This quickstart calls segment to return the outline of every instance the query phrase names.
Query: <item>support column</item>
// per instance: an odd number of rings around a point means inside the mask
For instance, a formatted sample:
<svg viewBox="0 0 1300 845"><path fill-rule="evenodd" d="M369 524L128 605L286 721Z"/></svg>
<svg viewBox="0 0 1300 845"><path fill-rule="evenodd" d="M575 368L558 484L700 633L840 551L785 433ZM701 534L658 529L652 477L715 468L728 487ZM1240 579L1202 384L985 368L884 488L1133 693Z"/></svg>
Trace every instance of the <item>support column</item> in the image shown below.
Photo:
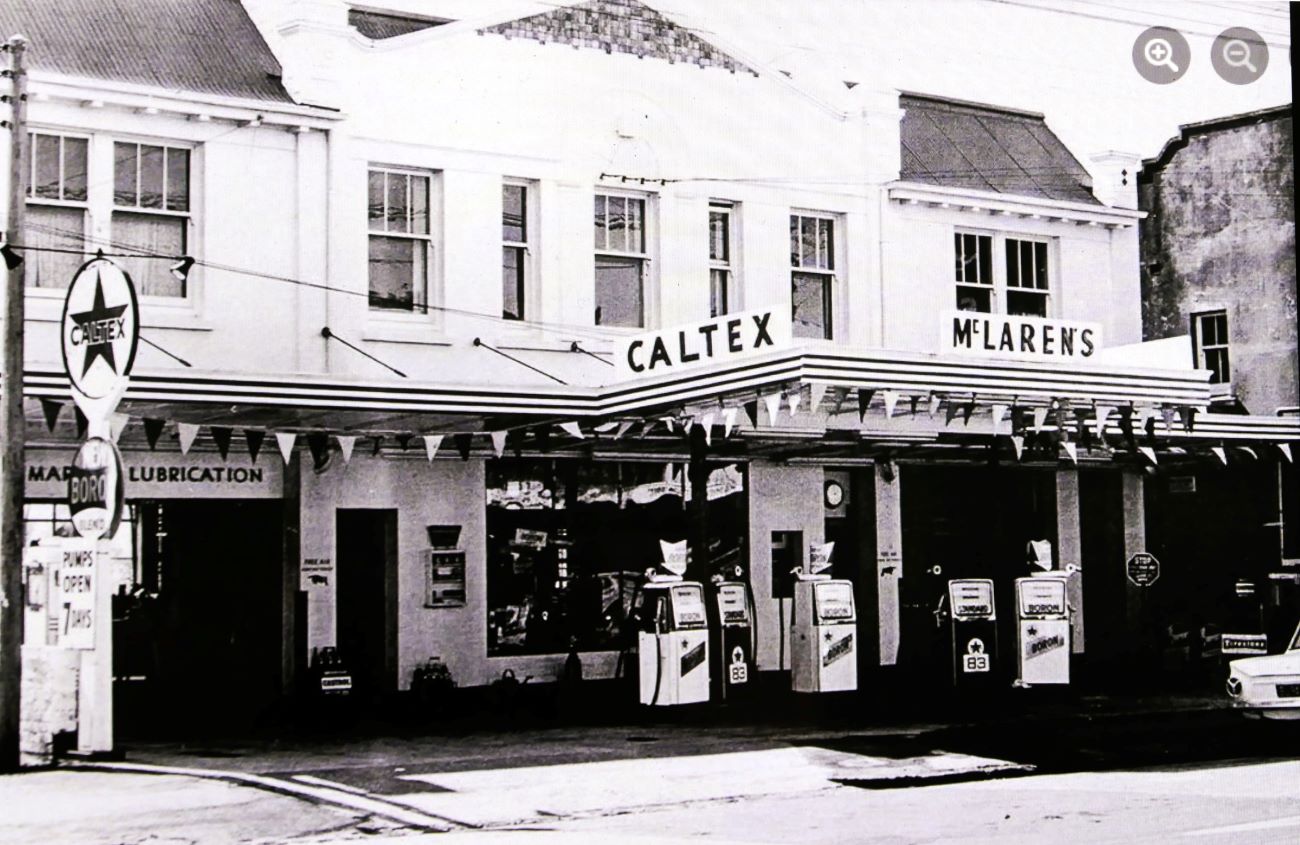
<svg viewBox="0 0 1300 845"><path fill-rule="evenodd" d="M1146 551L1144 480L1142 473L1126 471L1121 475L1121 498L1123 514L1123 532L1124 552L1123 559L1118 562L1118 577L1123 581L1125 590L1125 636L1129 643L1139 643L1140 639L1145 598L1143 588L1137 586L1128 580L1126 572L1127 561L1136 553Z"/></svg>
<svg viewBox="0 0 1300 845"><path fill-rule="evenodd" d="M894 464L878 464L874 473L875 489L877 553L876 567L877 605L879 631L879 661L881 666L897 664L900 638L900 601L899 580L902 575L901 487Z"/></svg>
<svg viewBox="0 0 1300 845"><path fill-rule="evenodd" d="M1084 633L1083 579L1080 519L1079 480L1077 470L1059 470L1056 475L1057 549L1058 566L1067 579L1067 599L1072 610L1071 621L1071 640L1073 653L1083 653L1085 644Z"/></svg>

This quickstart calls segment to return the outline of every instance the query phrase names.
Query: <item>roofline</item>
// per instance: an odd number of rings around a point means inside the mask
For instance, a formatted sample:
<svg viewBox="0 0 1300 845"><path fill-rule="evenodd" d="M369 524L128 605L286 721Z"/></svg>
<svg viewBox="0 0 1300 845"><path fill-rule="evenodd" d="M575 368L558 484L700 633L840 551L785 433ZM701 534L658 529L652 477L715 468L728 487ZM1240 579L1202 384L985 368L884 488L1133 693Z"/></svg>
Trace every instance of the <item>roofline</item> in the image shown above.
<svg viewBox="0 0 1300 845"><path fill-rule="evenodd" d="M1030 111L991 104L911 91L901 90L899 94L900 100L905 97L931 102L975 108L988 111L1022 117L1028 117L1046 121L1046 117L1044 113Z"/></svg>
<svg viewBox="0 0 1300 845"><path fill-rule="evenodd" d="M1150 182L1151 172L1166 167L1176 153L1186 146L1192 137L1254 124L1291 115L1294 104L1288 104L1179 125L1178 134L1167 140L1156 156L1142 160L1142 166L1137 178L1140 183Z"/></svg>

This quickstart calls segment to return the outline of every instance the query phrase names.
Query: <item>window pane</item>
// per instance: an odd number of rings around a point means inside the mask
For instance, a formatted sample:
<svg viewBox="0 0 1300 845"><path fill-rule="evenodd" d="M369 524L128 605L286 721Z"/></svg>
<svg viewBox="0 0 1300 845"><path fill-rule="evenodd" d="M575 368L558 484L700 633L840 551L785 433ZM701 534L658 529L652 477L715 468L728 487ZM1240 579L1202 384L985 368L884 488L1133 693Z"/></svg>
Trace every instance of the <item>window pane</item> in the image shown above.
<svg viewBox="0 0 1300 845"><path fill-rule="evenodd" d="M168 149L166 158L167 172L167 187L166 206L169 210L178 211L189 211L189 151L181 149Z"/></svg>
<svg viewBox="0 0 1300 845"><path fill-rule="evenodd" d="M1018 290L1008 290L1007 295L1007 313L1011 315L1047 317L1046 311L1047 297L1042 294Z"/></svg>
<svg viewBox="0 0 1300 845"><path fill-rule="evenodd" d="M1229 337L1227 329L1227 325L1226 314L1219 314L1213 318L1219 343L1224 344L1229 344Z"/></svg>
<svg viewBox="0 0 1300 845"><path fill-rule="evenodd" d="M368 212L369 228L373 231L384 231L385 173L370 170L368 184Z"/></svg>
<svg viewBox="0 0 1300 845"><path fill-rule="evenodd" d="M410 176L411 202L411 231L417 234L429 234L429 206L430 182L429 178L422 176Z"/></svg>
<svg viewBox="0 0 1300 845"><path fill-rule="evenodd" d="M963 235L959 233L954 233L955 279L958 282L965 280L965 262L963 256Z"/></svg>
<svg viewBox="0 0 1300 845"><path fill-rule="evenodd" d="M116 212L112 220L112 240L127 248L153 255L178 256L186 253L185 238L185 219L127 212ZM142 295L175 297L186 296L185 283L173 276L168 270L171 262L154 258L119 259Z"/></svg>
<svg viewBox="0 0 1300 845"><path fill-rule="evenodd" d="M1047 290L1049 286L1048 271L1047 243L1034 243L1035 281L1035 286L1041 290Z"/></svg>
<svg viewBox="0 0 1300 845"><path fill-rule="evenodd" d="M594 248L600 250L606 249L608 243L607 222L607 210L606 206L607 198L603 195L596 195L594 202Z"/></svg>
<svg viewBox="0 0 1300 845"><path fill-rule="evenodd" d="M608 216L606 221L609 231L608 249L613 251L628 252L627 217L627 199L622 197L609 197L607 201Z"/></svg>
<svg viewBox="0 0 1300 845"><path fill-rule="evenodd" d="M503 236L503 241L522 243L527 241L526 226L526 190L524 186L516 185L504 185L503 190Z"/></svg>
<svg viewBox="0 0 1300 845"><path fill-rule="evenodd" d="M31 150L33 161L33 180L31 192L36 198L60 199L60 137L50 135L35 135Z"/></svg>
<svg viewBox="0 0 1300 845"><path fill-rule="evenodd" d="M87 257L79 252L84 250L85 213L82 209L29 205L27 209L22 243L33 246L77 250L74 254L28 251L23 252L26 286L64 289L69 285L74 274Z"/></svg>
<svg viewBox="0 0 1300 845"><path fill-rule="evenodd" d="M642 263L641 259L597 256L595 271L595 298L596 308L595 323L599 325L640 327L644 324L642 278Z"/></svg>
<svg viewBox="0 0 1300 845"><path fill-rule="evenodd" d="M408 216L408 196L409 180L404 174L386 174L387 220L387 230L394 232L410 232Z"/></svg>
<svg viewBox="0 0 1300 845"><path fill-rule="evenodd" d="M627 249L632 252L645 253L645 224L644 217L645 201L640 199L627 199L628 224Z"/></svg>
<svg viewBox="0 0 1300 845"><path fill-rule="evenodd" d="M1199 318L1201 330L1201 341L1202 345L1213 345L1219 343L1218 338L1216 321L1212 315L1207 315Z"/></svg>
<svg viewBox="0 0 1300 845"><path fill-rule="evenodd" d="M823 269L834 270L834 247L833 220L818 220L819 239L818 248L819 260L818 267Z"/></svg>
<svg viewBox="0 0 1300 845"><path fill-rule="evenodd" d="M162 147L141 144L140 167L140 207L163 209L164 185L164 151Z"/></svg>
<svg viewBox="0 0 1300 845"><path fill-rule="evenodd" d="M790 240L791 262L791 267L800 267L801 249L801 239L800 218L793 214L790 219Z"/></svg>
<svg viewBox="0 0 1300 845"><path fill-rule="evenodd" d="M817 268L817 219L808 217L800 217L801 235L801 250L799 267Z"/></svg>
<svg viewBox="0 0 1300 845"><path fill-rule="evenodd" d="M415 310L423 304L423 291L425 283L424 254L424 242L411 239L376 236L369 237L369 307L383 309Z"/></svg>
<svg viewBox="0 0 1300 845"><path fill-rule="evenodd" d="M792 303L793 333L795 337L831 338L831 329L829 287L830 281L829 277L818 274L794 273L792 281Z"/></svg>
<svg viewBox="0 0 1300 845"><path fill-rule="evenodd" d="M956 300L958 310L991 313L992 309L992 293L991 288L983 286L975 286L963 285L957 287Z"/></svg>
<svg viewBox="0 0 1300 845"><path fill-rule="evenodd" d="M1020 271L1019 281L1021 287L1028 288L1035 287L1036 272L1035 274L1033 243L1022 241L1019 245Z"/></svg>
<svg viewBox="0 0 1300 845"><path fill-rule="evenodd" d="M729 214L724 211L710 211L709 219L710 235L710 259L714 261L725 262L729 261Z"/></svg>
<svg viewBox="0 0 1300 845"><path fill-rule="evenodd" d="M978 252L977 267L977 278L973 280L985 285L993 285L992 256L992 246L993 240L991 236L981 235L975 237Z"/></svg>
<svg viewBox="0 0 1300 845"><path fill-rule="evenodd" d="M1006 282L1008 287L1020 287L1020 276L1019 245L1018 241L1008 239L1005 244L1006 250L1005 256L1006 268Z"/></svg>
<svg viewBox="0 0 1300 845"><path fill-rule="evenodd" d="M87 200L88 144L87 139L75 138L65 138L63 148L64 165L63 174L63 199L71 201L83 201Z"/></svg>
<svg viewBox="0 0 1300 845"><path fill-rule="evenodd" d="M137 163L138 145L118 142L114 146L114 201L116 205L127 206L137 206Z"/></svg>
<svg viewBox="0 0 1300 845"><path fill-rule="evenodd" d="M504 247L503 254L502 289L503 303L502 316L507 319L523 320L524 294L524 252L522 247Z"/></svg>
<svg viewBox="0 0 1300 845"><path fill-rule="evenodd" d="M716 317L729 312L727 289L729 271L722 269L711 269L710 274L710 317Z"/></svg>

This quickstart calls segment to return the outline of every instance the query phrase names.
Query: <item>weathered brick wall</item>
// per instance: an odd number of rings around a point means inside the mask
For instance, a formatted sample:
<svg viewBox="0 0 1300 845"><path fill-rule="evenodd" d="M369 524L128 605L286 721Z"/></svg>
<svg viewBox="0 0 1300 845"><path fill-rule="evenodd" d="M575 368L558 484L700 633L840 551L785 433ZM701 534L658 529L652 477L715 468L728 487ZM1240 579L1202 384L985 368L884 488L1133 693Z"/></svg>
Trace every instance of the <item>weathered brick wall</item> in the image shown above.
<svg viewBox="0 0 1300 845"><path fill-rule="evenodd" d="M1253 414L1271 414L1278 407L1297 404L1297 295L1295 269L1294 178L1292 159L1292 120L1289 111L1247 119L1208 131L1196 130L1161 163L1147 166L1139 191L1139 206L1150 214L1141 224L1143 334L1146 340L1189 334L1191 314L1225 307L1228 317L1233 391Z"/></svg>
<svg viewBox="0 0 1300 845"><path fill-rule="evenodd" d="M584 3L482 29L479 34L490 33L530 39L543 43L565 44L577 48L603 49L607 53L615 52L685 64L726 69L731 72L743 71L757 75L755 71L637 0L590 0Z"/></svg>

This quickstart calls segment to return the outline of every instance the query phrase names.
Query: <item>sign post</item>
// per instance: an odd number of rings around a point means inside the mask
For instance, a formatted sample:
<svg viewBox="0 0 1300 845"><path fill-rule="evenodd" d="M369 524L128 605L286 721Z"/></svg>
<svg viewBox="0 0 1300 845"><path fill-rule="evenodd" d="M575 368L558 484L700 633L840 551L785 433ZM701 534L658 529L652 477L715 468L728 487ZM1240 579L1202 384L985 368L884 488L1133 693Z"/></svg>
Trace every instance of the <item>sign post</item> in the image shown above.
<svg viewBox="0 0 1300 845"><path fill-rule="evenodd" d="M1160 564L1153 554L1145 552L1138 552L1129 558L1126 567L1126 574L1129 581L1139 587L1148 587L1155 583L1160 575Z"/></svg>

